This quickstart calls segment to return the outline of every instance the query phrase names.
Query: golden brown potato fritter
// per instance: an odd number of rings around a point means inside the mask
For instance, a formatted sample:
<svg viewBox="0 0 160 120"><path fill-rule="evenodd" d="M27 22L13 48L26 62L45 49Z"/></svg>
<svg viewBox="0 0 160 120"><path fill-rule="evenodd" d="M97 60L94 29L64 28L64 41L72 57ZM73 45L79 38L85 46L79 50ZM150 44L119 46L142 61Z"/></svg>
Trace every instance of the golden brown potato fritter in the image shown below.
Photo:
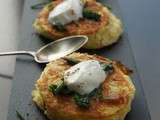
<svg viewBox="0 0 160 120"><path fill-rule="evenodd" d="M102 47L110 45L116 42L121 34L122 34L122 25L121 21L110 12L107 7L106 7L100 3L95 1L89 0L86 1L85 4L84 8L88 10L90 10L101 15L100 20L98 21L90 20L86 18L83 18L75 22L72 22L66 25L65 26L66 31L60 32L62 31L59 31L52 25L48 22L48 18L50 11L52 11L54 8L56 6L62 2L64 0L56 0L58 1L53 1L53 2L45 6L41 12L40 12L33 25L36 31L42 35L54 40L68 36L75 35L84 35L88 36L89 39L87 45L86 43L85 48L91 49L95 49L102 48Z"/></svg>
<svg viewBox="0 0 160 120"><path fill-rule="evenodd" d="M112 63L113 67L113 72L109 74L106 78L106 79L102 85L102 93L104 97L105 95L105 99L101 100L93 99L91 100L90 107L86 109L81 108L74 103L73 97L66 95L55 95L51 92L48 90L49 84L50 85L57 81L61 80L62 77L63 79L63 74L65 70L69 69L71 66L65 59L59 59L55 61L51 62L47 65L38 81L36 83L36 89L32 92L33 97L33 101L42 109L50 120L124 120L126 114L130 111L131 107L131 103L134 97L135 92L135 88L129 76L129 72L130 72L126 67L118 62L109 60L109 59L95 55L91 55L79 53L74 53L65 57L70 58L71 58L75 59L79 61L83 61L92 59L97 60L103 63Z"/></svg>

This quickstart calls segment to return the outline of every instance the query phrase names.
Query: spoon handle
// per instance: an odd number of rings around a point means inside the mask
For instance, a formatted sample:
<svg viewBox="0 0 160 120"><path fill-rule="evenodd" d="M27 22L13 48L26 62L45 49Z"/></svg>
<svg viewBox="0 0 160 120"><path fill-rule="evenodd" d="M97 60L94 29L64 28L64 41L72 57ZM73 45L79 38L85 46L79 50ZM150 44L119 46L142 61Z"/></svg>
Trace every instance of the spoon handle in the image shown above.
<svg viewBox="0 0 160 120"><path fill-rule="evenodd" d="M1 52L0 55L1 56L14 55L24 55L22 54L28 55L35 56L35 52L31 51L13 51L11 52Z"/></svg>

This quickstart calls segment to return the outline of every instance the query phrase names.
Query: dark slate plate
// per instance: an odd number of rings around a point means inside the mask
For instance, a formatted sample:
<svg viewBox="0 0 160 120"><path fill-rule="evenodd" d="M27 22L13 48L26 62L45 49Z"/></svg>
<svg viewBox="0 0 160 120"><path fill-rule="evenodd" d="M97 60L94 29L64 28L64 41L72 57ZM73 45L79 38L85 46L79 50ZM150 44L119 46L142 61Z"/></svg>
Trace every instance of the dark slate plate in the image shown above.
<svg viewBox="0 0 160 120"><path fill-rule="evenodd" d="M17 59L14 79L13 84L11 97L9 106L8 119L6 120L18 120L17 116L16 115L16 110L18 110L26 119L27 120L47 120L45 116L43 114L36 106L32 101L31 98L31 92L34 87L34 83L39 77L42 71L45 66L44 64L38 64L33 61L33 59L27 56L19 56L21 57L17 57ZM136 88L136 95L132 105L132 109L130 113L127 115L126 120L151 120L150 116L146 101L139 77L138 73L137 72L133 54L130 45L127 34L125 30L123 35L118 43L111 46L110 47L95 51L88 51L86 52L92 53L96 53L103 56L122 61L123 63L134 70L134 72L132 76L133 83L135 84ZM39 0L26 0L25 3L21 29L19 45L19 50L36 50L45 44L49 42L50 41L42 40L46 38L41 38L35 34L33 28L31 27L36 15L37 15L38 10L31 10L30 7L32 5L39 2ZM102 3L111 5L112 6L113 12L122 19L120 8L118 2L118 0L101 0Z"/></svg>

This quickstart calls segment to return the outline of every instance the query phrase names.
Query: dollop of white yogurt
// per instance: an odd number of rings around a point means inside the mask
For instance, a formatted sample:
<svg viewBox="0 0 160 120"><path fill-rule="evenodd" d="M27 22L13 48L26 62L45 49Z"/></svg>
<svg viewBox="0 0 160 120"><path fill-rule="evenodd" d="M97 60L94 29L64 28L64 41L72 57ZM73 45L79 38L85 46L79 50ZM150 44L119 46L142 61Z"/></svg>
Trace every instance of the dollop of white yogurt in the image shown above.
<svg viewBox="0 0 160 120"><path fill-rule="evenodd" d="M69 89L74 91L82 95L87 94L88 94L94 90L94 89L99 87L101 83L105 80L106 76L105 72L100 65L98 61L94 60L89 60L87 61L81 62L72 67L66 71L65 70L64 77L64 82L68 87Z"/></svg>
<svg viewBox="0 0 160 120"><path fill-rule="evenodd" d="M48 19L49 23L53 24L54 26L57 23L59 23L63 25L64 25L73 21L77 21L78 19L82 18L83 14L82 16L83 6L80 0L65 0L65 1L56 6L50 13Z"/></svg>

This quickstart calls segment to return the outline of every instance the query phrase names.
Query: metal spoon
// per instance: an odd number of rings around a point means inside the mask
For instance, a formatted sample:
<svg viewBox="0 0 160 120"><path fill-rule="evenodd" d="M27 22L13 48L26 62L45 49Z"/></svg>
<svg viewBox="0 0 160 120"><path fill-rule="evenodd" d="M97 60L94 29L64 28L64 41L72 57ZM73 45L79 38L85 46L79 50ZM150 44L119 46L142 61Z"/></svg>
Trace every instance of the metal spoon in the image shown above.
<svg viewBox="0 0 160 120"><path fill-rule="evenodd" d="M80 35L76 35L78 36L72 36L63 38L50 43L46 45L41 48L36 52L32 51L20 51L6 52L0 53L0 56L13 55L19 55L24 54L33 56L35 61L39 63L46 63L57 59L65 56L79 49L88 41L88 37L86 36Z"/></svg>

